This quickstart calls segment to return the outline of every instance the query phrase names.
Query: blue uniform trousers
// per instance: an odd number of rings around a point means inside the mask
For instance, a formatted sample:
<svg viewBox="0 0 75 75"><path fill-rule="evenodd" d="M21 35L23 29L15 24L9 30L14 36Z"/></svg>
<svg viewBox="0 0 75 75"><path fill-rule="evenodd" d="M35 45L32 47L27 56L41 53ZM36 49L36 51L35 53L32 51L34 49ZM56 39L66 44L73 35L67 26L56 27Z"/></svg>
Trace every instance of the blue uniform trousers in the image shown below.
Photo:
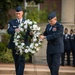
<svg viewBox="0 0 75 75"><path fill-rule="evenodd" d="M25 64L25 58L24 57L17 54L16 55L16 50L14 49L13 48L12 53L14 59L15 65L16 75L23 75Z"/></svg>
<svg viewBox="0 0 75 75"><path fill-rule="evenodd" d="M58 73L60 65L60 61L61 53L56 53L54 54L47 54L47 60L48 66L51 72L51 75L60 75Z"/></svg>
<svg viewBox="0 0 75 75"><path fill-rule="evenodd" d="M73 65L75 68L75 50L72 49L72 53L73 59Z"/></svg>
<svg viewBox="0 0 75 75"><path fill-rule="evenodd" d="M61 62L62 60L61 65L64 66L65 58L65 52L67 55L67 64L65 65L70 65L70 50L65 50L64 54L63 52L61 56Z"/></svg>

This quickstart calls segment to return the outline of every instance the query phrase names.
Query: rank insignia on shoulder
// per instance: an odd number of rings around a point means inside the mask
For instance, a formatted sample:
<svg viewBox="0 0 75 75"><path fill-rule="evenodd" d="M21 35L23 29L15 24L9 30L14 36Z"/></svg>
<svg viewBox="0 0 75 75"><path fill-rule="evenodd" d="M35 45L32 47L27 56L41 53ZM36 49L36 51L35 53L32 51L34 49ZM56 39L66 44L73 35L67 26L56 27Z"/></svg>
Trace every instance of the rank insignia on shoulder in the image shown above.
<svg viewBox="0 0 75 75"><path fill-rule="evenodd" d="M59 25L62 25L60 22Z"/></svg>
<svg viewBox="0 0 75 75"><path fill-rule="evenodd" d="M10 26L10 25L9 23L8 26L8 30Z"/></svg>

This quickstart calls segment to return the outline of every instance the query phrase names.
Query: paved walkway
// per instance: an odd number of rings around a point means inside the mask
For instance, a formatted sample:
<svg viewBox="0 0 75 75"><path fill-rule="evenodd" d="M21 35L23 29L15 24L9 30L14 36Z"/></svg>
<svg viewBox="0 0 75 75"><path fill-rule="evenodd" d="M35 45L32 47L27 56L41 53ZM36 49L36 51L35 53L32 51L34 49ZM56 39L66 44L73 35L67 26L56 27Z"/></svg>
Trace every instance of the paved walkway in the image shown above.
<svg viewBox="0 0 75 75"><path fill-rule="evenodd" d="M40 71L46 70L44 71L49 71L49 69L47 65L42 65L30 64L26 64L25 66L25 70L32 69L36 69ZM75 72L75 67L67 66L60 66L60 71L61 71L64 72L62 71L71 72ZM14 69L14 64L0 64L0 70L3 69Z"/></svg>
<svg viewBox="0 0 75 75"><path fill-rule="evenodd" d="M45 75L48 75L44 73L49 73L49 69L47 65L36 65L36 64L27 64L25 65L25 73L27 72L28 73L28 72L39 72L39 73L41 72L42 73L43 72ZM59 71L60 73L62 72L62 73L68 73L69 74L70 73L70 75L75 75L75 67L71 67L71 66L60 66L60 70ZM16 70L14 69L14 64L0 64L0 73L5 72L7 73L7 71L11 70L12 71ZM0 75L5 75L5 74L0 74ZM27 74L27 75L30 75L30 74ZM34 75L32 74L32 75ZM8 74L7 74L8 75ZM25 74L26 75L26 74ZM39 75L39 74L38 74ZM43 74L42 74L43 75ZM65 75L65 74L64 75Z"/></svg>

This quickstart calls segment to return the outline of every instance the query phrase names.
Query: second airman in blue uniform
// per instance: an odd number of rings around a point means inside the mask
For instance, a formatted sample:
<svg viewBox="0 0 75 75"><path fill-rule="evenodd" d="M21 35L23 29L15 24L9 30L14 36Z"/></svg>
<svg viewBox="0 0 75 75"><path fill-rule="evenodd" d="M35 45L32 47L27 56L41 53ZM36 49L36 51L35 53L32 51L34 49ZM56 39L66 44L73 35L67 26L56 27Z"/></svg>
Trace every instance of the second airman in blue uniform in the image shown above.
<svg viewBox="0 0 75 75"><path fill-rule="evenodd" d="M47 25L43 35L39 35L41 36L38 38L42 39L46 39L47 41L47 60L48 66L51 72L51 75L59 75L59 71L60 63L61 53L65 52L64 51L63 37L63 25L58 22L57 19L56 14L57 13L53 12L48 16L48 21L49 23Z"/></svg>

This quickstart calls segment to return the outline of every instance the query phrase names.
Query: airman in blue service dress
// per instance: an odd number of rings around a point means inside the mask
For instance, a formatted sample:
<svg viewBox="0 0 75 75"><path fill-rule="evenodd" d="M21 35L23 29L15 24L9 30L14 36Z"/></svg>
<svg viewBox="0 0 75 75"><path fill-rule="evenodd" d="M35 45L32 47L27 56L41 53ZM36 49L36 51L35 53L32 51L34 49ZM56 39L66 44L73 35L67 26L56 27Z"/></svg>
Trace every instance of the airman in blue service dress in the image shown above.
<svg viewBox="0 0 75 75"><path fill-rule="evenodd" d="M70 35L68 34L68 30L69 29L65 28L63 36L64 46L64 52L61 57L62 60L60 61L62 61L61 64L63 66L64 66L65 58L65 53L67 57L67 65L70 66L70 50L71 52L70 48L71 50L70 43Z"/></svg>
<svg viewBox="0 0 75 75"><path fill-rule="evenodd" d="M14 59L15 65L16 75L23 75L24 71L25 64L25 60L24 56L17 54L16 53L15 45L13 41L14 39L15 28L16 29L17 29L19 25L19 23L18 19L13 19L15 20L10 20L8 24L8 29L7 30L8 34L12 35L11 36L10 41L8 45L8 48L12 49L12 54ZM26 38L24 39L26 46L28 43L28 37L30 30L28 29L27 28L27 32L24 37ZM17 14L18 12L22 11L22 9L19 5L16 9ZM23 18L22 17L21 22L24 22L26 20Z"/></svg>
<svg viewBox="0 0 75 75"><path fill-rule="evenodd" d="M51 13L48 17L48 19L51 23L53 18L54 19L55 18L54 23L55 21L56 20L56 23L53 25L50 24L52 23L47 24L46 28L43 35L41 36L40 37L40 38L44 37L47 41L47 61L49 69L50 69L51 75L59 75L58 71L59 72L60 63L61 53L65 52L64 51L63 37L63 25L58 22L57 22L56 18L54 17L56 17L56 13L55 12Z"/></svg>
<svg viewBox="0 0 75 75"><path fill-rule="evenodd" d="M75 35L73 29L71 29L70 32L70 42L72 54L73 60L73 64L72 64L75 68Z"/></svg>

